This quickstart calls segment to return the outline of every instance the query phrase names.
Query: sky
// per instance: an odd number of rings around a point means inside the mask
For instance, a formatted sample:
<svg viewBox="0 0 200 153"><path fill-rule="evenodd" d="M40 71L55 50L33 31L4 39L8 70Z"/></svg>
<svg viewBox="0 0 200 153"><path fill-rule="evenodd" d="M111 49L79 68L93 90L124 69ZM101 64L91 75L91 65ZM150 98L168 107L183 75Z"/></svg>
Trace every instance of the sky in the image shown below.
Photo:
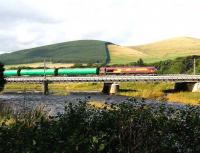
<svg viewBox="0 0 200 153"><path fill-rule="evenodd" d="M4 53L29 48L56 43L76 40L89 39L102 40L111 42L122 45L136 45L149 43L170 38L185 36L200 38L200 0L0 0L0 53Z"/></svg>

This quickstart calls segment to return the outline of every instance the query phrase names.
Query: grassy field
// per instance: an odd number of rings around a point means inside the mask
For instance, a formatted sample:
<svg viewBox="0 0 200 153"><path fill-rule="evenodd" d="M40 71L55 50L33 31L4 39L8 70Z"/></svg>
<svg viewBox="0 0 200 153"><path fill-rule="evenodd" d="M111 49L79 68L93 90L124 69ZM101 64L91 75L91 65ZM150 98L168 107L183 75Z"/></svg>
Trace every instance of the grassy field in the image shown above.
<svg viewBox="0 0 200 153"><path fill-rule="evenodd" d="M132 47L131 48L135 49L145 54L149 55L149 60L146 61L156 62L153 60L159 61L169 59L174 59L178 57L182 57L192 55L200 55L200 39L198 39L187 37L177 37L179 38L175 38L149 44L144 45L140 46L136 46Z"/></svg>
<svg viewBox="0 0 200 153"><path fill-rule="evenodd" d="M162 101L175 102L182 103L186 104L199 105L200 99L200 94L198 93L186 92L177 92L173 93L168 91L173 90L175 84L171 83L153 83L139 82L137 83L120 83L120 90L118 94L118 95L131 96L141 98L156 100ZM56 94L62 95L66 95L71 92L86 91L98 91L100 92L102 90L103 84L99 83L70 83L66 84L49 84L50 92L52 91ZM41 91L42 89L40 84L31 84L14 83L10 84L7 84L5 87L4 92L15 91L19 91L19 90L23 92L36 90L37 91Z"/></svg>
<svg viewBox="0 0 200 153"><path fill-rule="evenodd" d="M20 67L33 67L31 68L43 67L44 65L44 63L40 62L41 63L36 63L22 64L7 65L5 65L5 69L15 68ZM46 62L46 67L51 68L67 67L70 67L74 65L73 63L58 63Z"/></svg>
<svg viewBox="0 0 200 153"><path fill-rule="evenodd" d="M174 59L178 57L183 57L191 55L200 55L200 39L198 39L187 37L177 37L179 38L175 38L149 44L147 44L139 46L131 46L123 47L115 45L109 45L109 49L111 56L111 64L123 64L132 62L136 61L140 58L142 58L143 59L145 63L149 63L161 61L169 59Z"/></svg>

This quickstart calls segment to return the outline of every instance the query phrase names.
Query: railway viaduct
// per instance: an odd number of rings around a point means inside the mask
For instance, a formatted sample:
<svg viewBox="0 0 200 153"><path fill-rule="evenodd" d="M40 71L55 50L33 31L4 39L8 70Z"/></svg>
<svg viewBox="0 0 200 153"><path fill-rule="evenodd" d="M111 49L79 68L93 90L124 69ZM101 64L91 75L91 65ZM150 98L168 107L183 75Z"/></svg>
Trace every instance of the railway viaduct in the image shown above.
<svg viewBox="0 0 200 153"><path fill-rule="evenodd" d="M151 82L175 82L175 90L179 91L183 91L200 92L200 75L193 75L173 74L169 75L158 75L154 76L144 75L138 75L134 76L128 75L115 75L99 76L95 76L67 77L63 76L63 77L16 77L5 78L8 83L14 82L33 83L39 83L43 84L43 90L44 94L48 94L48 84L51 83L55 82L59 83L66 82L99 82L104 83L104 86L102 91L105 93L109 93L113 94L118 91L120 81L121 82L136 82L140 81Z"/></svg>

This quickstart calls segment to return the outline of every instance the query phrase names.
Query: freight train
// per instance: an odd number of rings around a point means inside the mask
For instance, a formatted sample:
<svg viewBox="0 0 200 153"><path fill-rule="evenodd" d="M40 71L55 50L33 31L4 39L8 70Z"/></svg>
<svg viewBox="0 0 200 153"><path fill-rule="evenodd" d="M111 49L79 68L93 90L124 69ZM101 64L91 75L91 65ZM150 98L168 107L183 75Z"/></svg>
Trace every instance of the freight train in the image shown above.
<svg viewBox="0 0 200 153"><path fill-rule="evenodd" d="M89 68L65 68L47 69L25 69L9 70L5 70L4 73L4 77L23 76L45 76L43 75L50 76L71 76L90 75L126 75L130 74L135 75L145 74L152 75L156 74L157 69L154 67L148 67L130 66L125 66L115 67L111 66L112 67Z"/></svg>

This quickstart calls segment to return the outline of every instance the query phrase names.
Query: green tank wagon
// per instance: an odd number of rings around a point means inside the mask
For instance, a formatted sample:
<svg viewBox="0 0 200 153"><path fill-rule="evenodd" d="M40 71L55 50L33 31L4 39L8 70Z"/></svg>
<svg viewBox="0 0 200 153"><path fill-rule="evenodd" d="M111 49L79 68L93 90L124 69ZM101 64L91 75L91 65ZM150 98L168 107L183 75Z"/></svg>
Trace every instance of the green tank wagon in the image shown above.
<svg viewBox="0 0 200 153"><path fill-rule="evenodd" d="M5 77L16 76L20 75L19 74L19 71L17 70L5 70L3 73Z"/></svg>
<svg viewBox="0 0 200 153"><path fill-rule="evenodd" d="M37 76L52 75L52 76L56 75L56 69L45 69L47 70L41 69L23 69L20 71L20 75L25 76Z"/></svg>
<svg viewBox="0 0 200 153"><path fill-rule="evenodd" d="M98 74L98 68L72 68L68 69L58 69L58 75L93 75Z"/></svg>

